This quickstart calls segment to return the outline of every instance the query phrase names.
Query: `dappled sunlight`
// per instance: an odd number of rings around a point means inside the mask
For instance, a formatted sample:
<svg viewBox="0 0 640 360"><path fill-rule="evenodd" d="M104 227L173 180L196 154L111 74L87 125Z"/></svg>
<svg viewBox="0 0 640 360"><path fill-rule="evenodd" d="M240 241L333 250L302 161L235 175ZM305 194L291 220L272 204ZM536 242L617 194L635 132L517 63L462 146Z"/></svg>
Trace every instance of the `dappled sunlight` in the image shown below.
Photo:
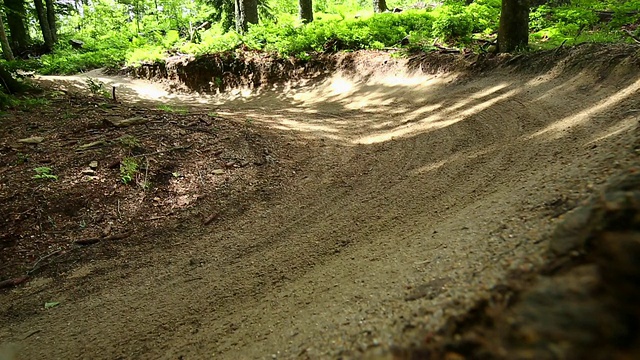
<svg viewBox="0 0 640 360"><path fill-rule="evenodd" d="M585 145L589 145L596 144L602 141L611 137L616 136L630 130L634 128L638 125L638 115L633 117L629 117L624 120L605 130L598 133L594 138L594 139L586 143Z"/></svg>
<svg viewBox="0 0 640 360"><path fill-rule="evenodd" d="M640 89L640 79L635 81L635 82L611 95L591 106L590 106L583 110L565 117L553 123L530 136L533 137L537 137L545 134L550 138L555 138L562 137L565 130L569 129L576 126L581 125L587 122L597 115L612 107L633 95L637 96Z"/></svg>
<svg viewBox="0 0 640 360"><path fill-rule="evenodd" d="M108 89L112 86L116 86L119 98L153 106L162 104L214 112L228 119L247 120L278 130L303 133L307 136L331 139L346 145L372 144L429 133L452 126L463 121L474 121L474 131L493 131L499 134L505 126L523 131L517 136L525 140L537 138L547 141L562 137L567 129L584 124L594 117L605 116L606 111L637 94L640 89L640 80L636 79L619 90L590 73L583 71L564 76L554 71L529 76L504 73L459 81L455 73L431 75L403 71L360 74L349 74L338 72L321 81L297 80L282 84L255 88L240 88L217 94L173 93L157 83L109 75L94 71L81 76L43 77L71 89L87 91L86 78L90 77L104 83ZM613 133L625 131L632 124L626 123L605 130L595 138L605 138Z"/></svg>
<svg viewBox="0 0 640 360"><path fill-rule="evenodd" d="M448 160L439 160L441 161L434 162L430 164L425 165L417 169L412 171L412 174L417 175L422 175L429 172L437 170L448 162Z"/></svg>
<svg viewBox="0 0 640 360"><path fill-rule="evenodd" d="M461 111L450 111L449 108L443 108L440 112L430 115L423 119L399 126L391 130L354 139L352 143L359 144L371 144L391 140L399 137L436 130L454 124L486 109L501 101L513 96L519 91L512 90L470 107L468 107ZM466 99L461 102L468 102ZM460 108L458 105L453 108ZM498 88L504 88L499 86Z"/></svg>

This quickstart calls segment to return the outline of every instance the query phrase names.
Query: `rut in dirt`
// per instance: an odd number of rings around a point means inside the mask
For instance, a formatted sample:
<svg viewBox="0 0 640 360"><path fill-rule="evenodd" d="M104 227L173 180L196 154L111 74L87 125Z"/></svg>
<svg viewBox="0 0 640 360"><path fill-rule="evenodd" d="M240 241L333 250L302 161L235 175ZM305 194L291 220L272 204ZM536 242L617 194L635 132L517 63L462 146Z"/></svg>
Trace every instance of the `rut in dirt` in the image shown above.
<svg viewBox="0 0 640 360"><path fill-rule="evenodd" d="M165 94L145 82L96 74L103 82L116 84L123 99L138 100L146 105L163 103L202 113L214 112L231 122L251 127L272 142L264 167L283 170L282 188L272 187L267 197L246 199L242 211L207 226L195 222L160 230L154 239L139 238L136 245L98 244L113 249L115 257L83 262L63 274L52 274L0 295L9 307L2 312L2 341L14 343L27 358L231 358L357 358L388 353L393 346L421 345L425 334L441 328L448 319L465 313L513 271L532 272L545 261L549 234L564 214L598 191L610 176L631 171L637 164L637 110L640 106L638 60L634 48L589 49L502 60L483 73L419 72L405 60L365 56L346 71L337 71L311 81L271 85L277 88L251 88L213 96ZM71 91L82 79L66 78L65 90ZM50 299L61 302L55 309L39 310ZM143 97L152 87L158 96Z"/></svg>

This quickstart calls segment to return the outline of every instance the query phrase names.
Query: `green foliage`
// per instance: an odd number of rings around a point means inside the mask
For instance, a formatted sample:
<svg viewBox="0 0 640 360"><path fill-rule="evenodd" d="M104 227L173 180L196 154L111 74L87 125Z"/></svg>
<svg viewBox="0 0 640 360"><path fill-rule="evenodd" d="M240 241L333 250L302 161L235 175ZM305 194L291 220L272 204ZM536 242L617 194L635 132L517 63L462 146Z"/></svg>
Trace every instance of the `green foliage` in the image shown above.
<svg viewBox="0 0 640 360"><path fill-rule="evenodd" d="M161 61L166 57L180 53L197 55L235 50L240 47L276 53L280 56L292 56L303 61L311 59L314 53L366 49L377 49L406 46L410 49L431 50L434 42L451 46L474 46L473 37L495 38L501 9L501 0L477 0L469 5L460 0L447 0L443 2L420 2L425 9L413 9L414 0L388 0L388 8L400 7L405 10L400 13L373 14L371 0L313 0L315 21L303 25L298 19L298 0L258 0L261 23L251 26L247 34L241 35L229 30L233 28L234 2L230 0L96 0L89 2L72 2L64 5L58 4L64 11L59 14L59 41L53 53L25 61L2 62L10 72L16 69L35 70L43 74L73 74L101 67L115 68L151 61ZM573 0L569 3L563 0L552 0L532 10L530 24L533 47L553 47L565 42L569 45L587 41L603 42L628 40L620 33L620 26L640 23L640 15L632 13L640 8L640 0ZM606 10L614 12L611 21L602 23L594 10ZM33 14L29 14L32 37L40 37ZM83 48L75 49L69 45L69 39L84 41ZM0 107L10 106L12 99L0 94ZM82 3L82 12L74 10L77 5Z"/></svg>
<svg viewBox="0 0 640 360"><path fill-rule="evenodd" d="M168 112L182 114L187 114L188 112L188 110L186 109L178 108L163 104L158 106L158 109L163 111Z"/></svg>
<svg viewBox="0 0 640 360"><path fill-rule="evenodd" d="M534 48L552 48L564 43L572 45L584 42L622 42L627 40L620 31L620 27L624 25L638 23L640 16L632 13L640 7L640 0L625 1L607 0L603 1L593 0L574 0L571 4L556 6L552 3L540 6L530 13L531 40L534 44ZM594 10L605 10L614 12L613 18L607 22L601 22Z"/></svg>
<svg viewBox="0 0 640 360"><path fill-rule="evenodd" d="M116 68L124 65L125 52L117 49L101 49L94 52L77 52L73 50L61 50L47 55L43 55L40 60L41 63L39 72L43 74L61 74L65 75L83 72L102 67L112 68Z"/></svg>
<svg viewBox="0 0 640 360"><path fill-rule="evenodd" d="M21 152L17 153L17 159L16 163L19 165L29 162L30 158L29 154L19 153Z"/></svg>
<svg viewBox="0 0 640 360"><path fill-rule="evenodd" d="M16 98L13 95L0 91L0 110L4 110L15 106L17 102Z"/></svg>
<svg viewBox="0 0 640 360"><path fill-rule="evenodd" d="M14 99L13 106L23 111L30 111L36 109L40 109L44 106L50 104L50 100L46 98L27 97L23 98Z"/></svg>
<svg viewBox="0 0 640 360"><path fill-rule="evenodd" d="M102 97L109 98L111 95L107 89L106 88L105 84L96 79L89 77L87 77L85 81L90 92L94 95L98 95Z"/></svg>
<svg viewBox="0 0 640 360"><path fill-rule="evenodd" d="M33 175L32 179L36 179L55 180L53 181L58 180L58 176L52 174L52 169L49 167L38 167L33 169L37 175Z"/></svg>
<svg viewBox="0 0 640 360"><path fill-rule="evenodd" d="M433 35L443 38L462 38L470 36L474 28L474 21L473 17L462 4L452 4L452 5L444 7L433 23Z"/></svg>
<svg viewBox="0 0 640 360"><path fill-rule="evenodd" d="M139 140L135 137L131 135L124 135L118 139L123 147L130 149L133 149L141 146L141 144Z"/></svg>
<svg viewBox="0 0 640 360"><path fill-rule="evenodd" d="M120 176L121 180L124 184L128 184L135 179L135 177L139 170L139 164L137 159L133 157L126 157L122 159L120 166Z"/></svg>

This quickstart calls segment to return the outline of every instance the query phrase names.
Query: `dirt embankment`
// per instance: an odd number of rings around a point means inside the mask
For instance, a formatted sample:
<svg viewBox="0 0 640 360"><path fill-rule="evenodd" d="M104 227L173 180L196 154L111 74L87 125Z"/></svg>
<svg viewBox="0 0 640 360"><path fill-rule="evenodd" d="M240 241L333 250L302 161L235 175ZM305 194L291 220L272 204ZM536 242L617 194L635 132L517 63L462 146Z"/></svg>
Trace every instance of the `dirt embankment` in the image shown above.
<svg viewBox="0 0 640 360"><path fill-rule="evenodd" d="M362 51L350 53L328 54L319 54L306 61L293 58L283 58L258 52L228 52L197 57L191 56L176 56L157 63L145 64L125 69L120 73L142 79L163 82L173 89L190 92L221 93L238 88L261 89L298 83L319 82L328 78L337 72L363 80L391 72L406 71L430 74L443 73L455 73L468 76L505 68L530 73L544 73L555 67L562 67L564 71L595 69L605 70L621 59L633 60L637 58L637 49L630 46L606 46L587 44L567 49L561 48L549 51L514 55L508 54L470 54L466 55L431 53L395 57L388 53Z"/></svg>
<svg viewBox="0 0 640 360"><path fill-rule="evenodd" d="M164 70L142 69L140 75L157 76L184 90L210 90L220 76L225 89L252 88L249 92L170 96L151 83L139 92L130 79L105 76L99 79L119 87L122 101L135 102L145 93L145 104L170 106L160 111L60 94L43 113L16 111L2 125L2 203L12 209L3 220L25 234L3 243L3 261L25 249L37 249L22 259L22 270L45 264L30 281L1 294L0 337L20 349L25 358L204 358L213 356L230 359L286 358L317 359L432 355L452 359L475 356L549 358L579 356L573 349L589 344L604 350L626 346L635 352L637 311L630 302L610 302L621 294L635 294L636 267L623 256L636 254L637 185L607 186L612 175L628 178L638 171L638 118L640 81L638 48L623 46L581 47L541 53L489 58L431 58L434 54L399 60L384 54L348 54L306 69L285 64L273 74L268 70L274 63L234 64L231 57L224 62L167 64ZM120 181L125 157L143 159L134 186ZM546 322L544 313L582 326L577 338L558 333L565 323ZM35 166L51 167L59 177L57 182L31 180ZM109 121L141 118L145 121L122 129ZM108 240L105 228L116 235L133 228L130 238ZM82 78L66 78L64 91L71 92ZM634 321L603 332L621 316ZM100 238L93 245L76 245L75 239ZM38 144L15 143L27 137L45 138ZM51 243L70 251L49 256ZM583 317L606 306L601 316ZM584 222L597 225L583 235ZM61 86L64 79L48 79ZM292 83L279 82L292 75Z"/></svg>

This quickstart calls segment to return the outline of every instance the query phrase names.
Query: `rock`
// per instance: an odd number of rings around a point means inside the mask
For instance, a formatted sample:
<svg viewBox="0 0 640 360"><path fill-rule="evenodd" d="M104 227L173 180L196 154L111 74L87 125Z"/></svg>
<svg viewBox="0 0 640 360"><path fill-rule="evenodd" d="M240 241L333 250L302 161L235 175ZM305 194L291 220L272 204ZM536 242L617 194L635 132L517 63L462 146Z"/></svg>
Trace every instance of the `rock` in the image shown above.
<svg viewBox="0 0 640 360"><path fill-rule="evenodd" d="M567 213L555 229L551 236L549 247L550 252L556 255L565 255L574 250L579 250L583 248L593 228L594 224L592 221L592 206L582 206Z"/></svg>
<svg viewBox="0 0 640 360"><path fill-rule="evenodd" d="M150 120L142 117L131 117L133 118L123 119L109 119L109 118L102 120L105 122L113 126L118 127L126 127L136 125L144 124L148 122Z"/></svg>
<svg viewBox="0 0 640 360"><path fill-rule="evenodd" d="M43 137L39 137L35 136L37 137L33 137L21 139L17 140L17 141L21 143L32 144L38 144L43 142L44 140L44 138Z"/></svg>
<svg viewBox="0 0 640 360"><path fill-rule="evenodd" d="M225 170L223 169L215 169L214 171L213 169L213 174L216 175L221 175L225 174Z"/></svg>
<svg viewBox="0 0 640 360"><path fill-rule="evenodd" d="M74 39L70 39L69 42L73 49L80 49L83 47L84 43L83 41Z"/></svg>
<svg viewBox="0 0 640 360"><path fill-rule="evenodd" d="M92 169L85 169L80 172L84 175L91 176L95 176L96 174L96 172Z"/></svg>
<svg viewBox="0 0 640 360"><path fill-rule="evenodd" d="M98 147L105 144L105 141L99 140L101 141L97 141L82 145L77 148L78 151L86 150L91 148Z"/></svg>
<svg viewBox="0 0 640 360"><path fill-rule="evenodd" d="M90 168L95 170L98 166L98 162L96 161L91 161L89 165Z"/></svg>

